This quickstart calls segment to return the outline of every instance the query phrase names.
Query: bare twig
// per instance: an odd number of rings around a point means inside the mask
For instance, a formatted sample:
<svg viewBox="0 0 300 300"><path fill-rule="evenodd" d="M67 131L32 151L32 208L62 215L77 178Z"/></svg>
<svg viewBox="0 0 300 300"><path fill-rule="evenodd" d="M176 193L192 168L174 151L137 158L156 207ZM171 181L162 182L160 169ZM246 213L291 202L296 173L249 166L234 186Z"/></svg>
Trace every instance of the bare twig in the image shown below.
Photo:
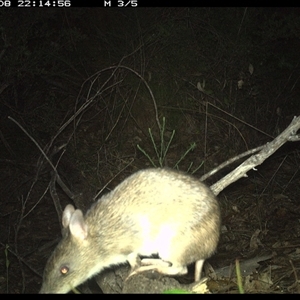
<svg viewBox="0 0 300 300"><path fill-rule="evenodd" d="M224 162L214 169L203 175L200 179L202 181L206 180L206 179L215 174L225 167L240 159L244 157L255 153L261 150L265 146L259 146L259 147L249 150L243 153Z"/></svg>
<svg viewBox="0 0 300 300"><path fill-rule="evenodd" d="M300 141L300 135L296 134L300 127L300 116L294 118L289 126L278 136L272 141L262 146L261 151L255 155L253 155L244 162L238 167L220 180L211 186L212 191L217 195L225 188L242 177L247 177L247 173L250 169L255 170L255 167L261 164L278 149L284 144L289 141Z"/></svg>
<svg viewBox="0 0 300 300"><path fill-rule="evenodd" d="M49 185L50 187L50 192L56 209L58 214L59 219L61 219L62 215L62 210L57 193L56 194L55 183L56 180L61 187L72 200L74 197L74 195L67 187L63 182L60 177L57 171L57 169L52 163L46 154L33 137L27 132L23 126L11 117L9 116L8 118L18 125L23 132L30 138L40 151L51 167L52 167L54 175L53 174L52 179ZM30 210L25 216L23 212L22 214L22 218L20 219L23 219L30 214L30 213L36 206L39 202L39 200ZM28 198L28 196L27 196L25 201L23 204L23 209L25 209L25 205ZM37 179L36 177L35 180L31 187L32 188L35 183ZM45 193L48 189L48 187L45 191Z"/></svg>

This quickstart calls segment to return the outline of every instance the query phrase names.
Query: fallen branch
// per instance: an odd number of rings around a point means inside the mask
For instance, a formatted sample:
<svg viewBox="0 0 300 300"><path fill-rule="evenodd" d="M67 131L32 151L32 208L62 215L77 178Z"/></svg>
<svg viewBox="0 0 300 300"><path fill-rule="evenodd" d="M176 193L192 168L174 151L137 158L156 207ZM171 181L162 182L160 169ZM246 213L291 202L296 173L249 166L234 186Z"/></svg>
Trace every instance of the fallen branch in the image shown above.
<svg viewBox="0 0 300 300"><path fill-rule="evenodd" d="M242 177L247 177L247 172L252 169L252 170L256 170L255 167L260 165L283 145L287 142L293 142L300 141L300 135L296 133L300 127L300 116L294 118L289 126L278 136L271 142L269 142L263 146L255 149L255 150L259 149L261 151L256 154L250 157L234 170L217 182L210 187L216 196L224 189L228 186ZM216 173L216 169L220 171L220 165L219 167L209 173ZM237 157L240 158L240 156Z"/></svg>

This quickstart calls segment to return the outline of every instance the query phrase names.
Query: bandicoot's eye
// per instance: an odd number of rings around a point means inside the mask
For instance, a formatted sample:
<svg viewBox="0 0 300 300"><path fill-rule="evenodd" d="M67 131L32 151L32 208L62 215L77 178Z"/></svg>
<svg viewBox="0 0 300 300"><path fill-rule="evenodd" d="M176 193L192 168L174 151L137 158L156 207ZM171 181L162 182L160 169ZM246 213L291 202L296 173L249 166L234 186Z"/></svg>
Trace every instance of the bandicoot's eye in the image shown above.
<svg viewBox="0 0 300 300"><path fill-rule="evenodd" d="M69 271L69 267L65 266L63 266L60 268L60 272L62 275L66 275Z"/></svg>

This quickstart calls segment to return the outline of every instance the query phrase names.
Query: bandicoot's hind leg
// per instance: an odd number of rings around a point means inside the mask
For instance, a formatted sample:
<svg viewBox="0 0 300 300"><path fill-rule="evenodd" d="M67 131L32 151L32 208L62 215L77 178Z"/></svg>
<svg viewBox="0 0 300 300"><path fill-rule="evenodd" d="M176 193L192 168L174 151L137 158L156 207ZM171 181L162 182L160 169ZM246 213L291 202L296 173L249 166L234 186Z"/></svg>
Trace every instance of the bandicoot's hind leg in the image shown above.
<svg viewBox="0 0 300 300"><path fill-rule="evenodd" d="M151 259L142 259L141 262L142 266L139 267L135 269L129 274L127 278L131 277L133 275L137 274L151 270L154 270L162 274L167 275L183 275L187 273L187 267L179 264L173 264L169 262L165 261L161 259L155 259L149 258Z"/></svg>
<svg viewBox="0 0 300 300"><path fill-rule="evenodd" d="M138 267L131 271L127 278L131 277L133 275L147 271L152 270L154 270L162 274L169 275L182 275L186 274L188 270L186 266L178 265L177 266L173 264L173 265L169 262L164 261L160 259L142 259L141 262L142 266ZM202 269L204 261L203 258L202 260L198 260L195 264L195 273L194 278L195 282L199 281L201 277Z"/></svg>
<svg viewBox="0 0 300 300"><path fill-rule="evenodd" d="M154 270L160 273L160 274L169 275L174 275L172 276L178 275L182 275L187 274L187 267L185 266L176 266L174 265L166 267L168 266L153 265L149 265L151 266L143 266L135 270L129 274L128 278L132 276L133 275L141 273L146 271L153 270Z"/></svg>
<svg viewBox="0 0 300 300"><path fill-rule="evenodd" d="M196 260L195 267L195 273L194 278L195 282L199 281L201 277L202 269L204 263L204 259L202 259L197 261Z"/></svg>

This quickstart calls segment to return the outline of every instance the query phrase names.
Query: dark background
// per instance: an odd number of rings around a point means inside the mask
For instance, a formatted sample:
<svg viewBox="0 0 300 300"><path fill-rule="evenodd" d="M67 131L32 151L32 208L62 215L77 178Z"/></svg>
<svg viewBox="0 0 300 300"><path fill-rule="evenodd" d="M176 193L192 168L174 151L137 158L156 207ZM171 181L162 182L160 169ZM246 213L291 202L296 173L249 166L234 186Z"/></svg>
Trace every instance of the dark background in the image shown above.
<svg viewBox="0 0 300 300"><path fill-rule="evenodd" d="M66 183L74 193L83 193L87 197L82 209L89 206L94 195L107 185L105 191L112 188L134 171L153 165L175 167L199 177L229 158L270 141L286 128L294 116L300 113L300 54L300 10L296 8L149 8L123 9L111 8L25 9L0 9L0 218L0 293L33 293L39 291L44 265L60 235L59 220L48 189L52 170L33 141L8 116L14 118L45 151ZM297 250L300 244L299 208L299 142L285 145L255 171L224 190L219 197L222 210L223 232L217 254L210 262L220 267L232 263L235 259L252 257L263 251L275 253L280 271L271 273L272 284L267 286L266 291L299 292L297 281ZM227 173L230 169L208 179L207 184L212 184ZM72 201L58 188L63 207ZM159 122L165 125L160 136L153 102L155 101ZM259 241L254 249L250 241L258 231ZM87 101L89 106L76 113ZM184 155L194 142L196 147ZM42 247L54 240L52 247ZM263 289L252 287L253 293ZM153 100L145 83L151 88ZM148 156L138 149L138 144Z"/></svg>

